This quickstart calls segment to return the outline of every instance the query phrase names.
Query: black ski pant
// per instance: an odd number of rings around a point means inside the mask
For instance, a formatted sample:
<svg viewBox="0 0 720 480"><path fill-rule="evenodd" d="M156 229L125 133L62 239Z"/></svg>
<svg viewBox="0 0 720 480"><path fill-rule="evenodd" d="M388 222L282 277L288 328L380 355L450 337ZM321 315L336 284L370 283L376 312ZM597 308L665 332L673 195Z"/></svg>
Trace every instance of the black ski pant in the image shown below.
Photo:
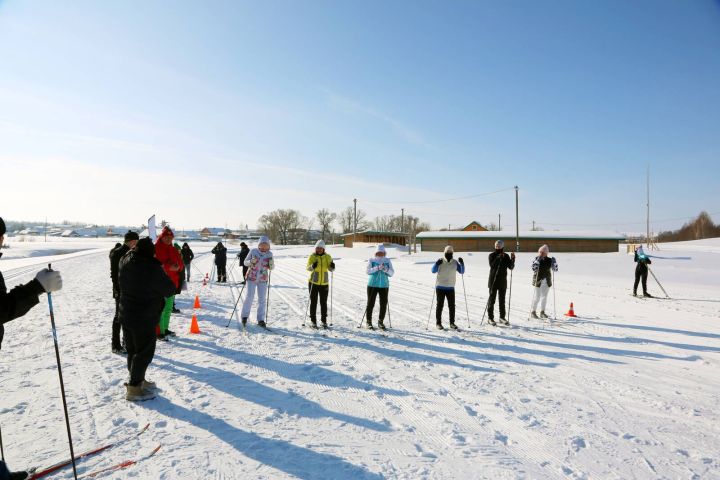
<svg viewBox="0 0 720 480"><path fill-rule="evenodd" d="M132 386L139 386L145 378L146 371L154 356L157 341L155 324L123 324L122 328L125 337L126 347L128 353L127 364L130 378L128 383Z"/></svg>
<svg viewBox="0 0 720 480"><path fill-rule="evenodd" d="M327 301L329 290L329 285L319 285L309 282L308 285L310 296L310 317L313 323L317 323L317 318L316 314L317 310L318 297L319 297L321 310L321 320L323 324L326 323L328 309L327 306Z"/></svg>
<svg viewBox="0 0 720 480"><path fill-rule="evenodd" d="M224 263L222 264L217 264L217 268L218 282L226 282L227 280L226 264Z"/></svg>
<svg viewBox="0 0 720 480"><path fill-rule="evenodd" d="M243 282L247 281L246 280L246 277L249 267L243 264L242 268L243 274Z"/></svg>
<svg viewBox="0 0 720 480"><path fill-rule="evenodd" d="M367 296L368 298L366 312L366 319L368 324L372 324L372 314L378 294L380 298L380 308L379 319L381 322L384 320L387 308L389 288L380 288L367 286Z"/></svg>
<svg viewBox="0 0 720 480"><path fill-rule="evenodd" d="M436 310L436 323L441 325L442 312L444 308L445 300L447 299L449 311L450 324L455 324L455 293L454 289L450 290L446 289L436 288L437 301Z"/></svg>
<svg viewBox="0 0 720 480"><path fill-rule="evenodd" d="M494 307L496 299L499 295L499 312L500 318L505 319L506 317L506 309L505 302L506 292L506 288L494 288L490 290L488 302L488 319L494 319Z"/></svg>
<svg viewBox="0 0 720 480"><path fill-rule="evenodd" d="M647 294L647 283L648 271L647 267L641 268L638 266L635 271L635 279L633 289L633 293L636 294L638 286L642 279L642 284L643 294Z"/></svg>
<svg viewBox="0 0 720 480"><path fill-rule="evenodd" d="M121 342L121 324L119 318L119 294L115 299L115 314L113 319L112 328L112 334L111 345L113 349L121 349L124 342L124 338Z"/></svg>
<svg viewBox="0 0 720 480"><path fill-rule="evenodd" d="M191 268L191 263L186 263L185 265L184 263L186 277L186 281L190 282Z"/></svg>

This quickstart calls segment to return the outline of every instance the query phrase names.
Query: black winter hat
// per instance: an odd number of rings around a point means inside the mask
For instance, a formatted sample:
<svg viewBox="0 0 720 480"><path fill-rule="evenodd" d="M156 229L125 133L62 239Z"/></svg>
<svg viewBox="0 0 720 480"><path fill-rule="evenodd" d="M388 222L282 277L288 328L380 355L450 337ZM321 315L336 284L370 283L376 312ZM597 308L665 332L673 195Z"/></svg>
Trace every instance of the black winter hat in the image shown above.
<svg viewBox="0 0 720 480"><path fill-rule="evenodd" d="M133 240L139 240L140 238L138 233L130 230L124 235L124 241L127 242Z"/></svg>
<svg viewBox="0 0 720 480"><path fill-rule="evenodd" d="M2 218L0 216L0 236L4 235L6 232L6 226Z"/></svg>
<svg viewBox="0 0 720 480"><path fill-rule="evenodd" d="M144 257L150 258L154 257L155 251L155 247L152 241L149 237L144 237L138 241L135 247L135 250L139 256Z"/></svg>

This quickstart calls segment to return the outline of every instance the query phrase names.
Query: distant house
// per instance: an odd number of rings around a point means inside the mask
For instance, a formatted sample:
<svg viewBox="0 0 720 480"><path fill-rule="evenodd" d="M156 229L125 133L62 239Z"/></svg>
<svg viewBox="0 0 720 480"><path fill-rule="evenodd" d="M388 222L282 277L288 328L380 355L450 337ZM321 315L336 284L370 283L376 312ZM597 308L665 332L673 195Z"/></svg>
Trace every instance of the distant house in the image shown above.
<svg viewBox="0 0 720 480"><path fill-rule="evenodd" d="M226 232L230 231L224 228L206 227L200 231L200 237L205 240L216 238L220 238L225 236Z"/></svg>
<svg viewBox="0 0 720 480"><path fill-rule="evenodd" d="M472 221L472 222L462 229L462 231L487 231L487 229L480 224L480 223L476 221Z"/></svg>
<svg viewBox="0 0 720 480"><path fill-rule="evenodd" d="M35 228L28 228L26 229L21 230L16 234L18 235L22 235L35 236L40 234L39 230Z"/></svg>
<svg viewBox="0 0 720 480"><path fill-rule="evenodd" d="M360 232L343 234L341 237L345 247L352 248L356 243L359 247L362 243L368 245L382 243L402 245L407 245L408 235L409 234L401 232L387 232L368 230Z"/></svg>
<svg viewBox="0 0 720 480"><path fill-rule="evenodd" d="M552 252L618 252L620 242L625 240L625 236L614 233L594 232L564 232L530 231L528 232L519 232L520 251L527 252L536 252L540 246L547 244ZM500 239L505 242L505 251L516 251L516 237L514 233L509 231L427 231L419 233L416 237L420 243L423 251L443 251L446 245L451 245L456 251L483 252L493 252L495 241Z"/></svg>
<svg viewBox="0 0 720 480"><path fill-rule="evenodd" d="M68 230L63 231L60 236L63 237L67 238L71 238L80 237L80 236L76 231L71 229L66 229Z"/></svg>

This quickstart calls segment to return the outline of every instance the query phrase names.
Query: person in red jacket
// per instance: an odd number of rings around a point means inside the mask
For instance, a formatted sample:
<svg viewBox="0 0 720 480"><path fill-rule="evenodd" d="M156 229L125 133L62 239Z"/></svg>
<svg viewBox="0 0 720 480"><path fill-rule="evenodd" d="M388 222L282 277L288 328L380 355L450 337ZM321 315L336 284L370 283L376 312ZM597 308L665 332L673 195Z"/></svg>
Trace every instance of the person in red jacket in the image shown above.
<svg viewBox="0 0 720 480"><path fill-rule="evenodd" d="M172 281L177 289L181 273L184 267L182 258L173 245L174 234L168 226L165 226L155 244L155 256L161 263L165 272ZM168 329L173 307L174 294L166 299L164 308L159 323L159 328L158 337L164 340L168 336L174 336L176 333Z"/></svg>

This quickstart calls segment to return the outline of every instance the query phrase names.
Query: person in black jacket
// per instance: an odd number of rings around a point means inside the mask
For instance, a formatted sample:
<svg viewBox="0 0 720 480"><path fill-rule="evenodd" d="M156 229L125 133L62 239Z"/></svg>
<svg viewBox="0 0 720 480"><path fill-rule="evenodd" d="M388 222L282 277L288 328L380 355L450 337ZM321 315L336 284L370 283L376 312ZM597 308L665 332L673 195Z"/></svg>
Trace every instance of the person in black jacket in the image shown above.
<svg viewBox="0 0 720 480"><path fill-rule="evenodd" d="M154 355L157 337L155 330L165 305L165 299L174 295L176 286L164 271L161 263L155 257L155 248L151 239L146 237L138 241L134 249L122 258L119 271L120 293L120 317L128 355L129 380L126 385L126 400L137 401L154 398L155 383L145 380L146 371Z"/></svg>
<svg viewBox="0 0 720 480"><path fill-rule="evenodd" d="M505 296L507 288L507 269L513 270L515 265L515 253L512 251L510 256L503 252L504 244L503 240L497 240L495 243L495 251L489 254L488 260L490 267L490 271L488 281L489 294L488 305L488 322L493 326L497 325L494 319L494 306L496 298L499 293L499 309L500 321L505 324L509 324L506 318Z"/></svg>
<svg viewBox="0 0 720 480"><path fill-rule="evenodd" d="M185 268L186 276L186 281L190 282L191 263L194 258L194 253L190 248L187 242L184 242L181 249L181 254Z"/></svg>
<svg viewBox="0 0 720 480"><path fill-rule="evenodd" d="M227 282L226 264L227 262L227 249L221 242L217 242L219 243L213 248L211 252L215 255L214 261L217 268L218 282L220 283Z"/></svg>
<svg viewBox="0 0 720 480"><path fill-rule="evenodd" d="M4 335L4 324L25 315L30 309L39 303L39 296L44 293L56 291L62 289L62 279L59 272L43 269L37 273L35 279L26 284L17 286L8 292L5 283L2 273L0 271L0 349ZM8 479L12 480L28 478L28 472L24 471L10 472L4 462L0 459L0 479ZM4 243L6 228L4 221L0 217L0 248Z"/></svg>
<svg viewBox="0 0 720 480"><path fill-rule="evenodd" d="M535 288L531 311L531 317L536 319L541 318L545 319L548 318L545 312L547 301L548 293L552 285L553 272L558 272L558 266L555 257L549 257L549 247L543 244L538 251L538 255L534 260L531 267L534 273L533 280L533 284ZM536 310L539 303L541 308L540 317L537 316Z"/></svg>
<svg viewBox="0 0 720 480"><path fill-rule="evenodd" d="M644 252L641 245L635 249L634 256L634 260L637 264L635 271L635 279L633 289L633 295L637 297L637 289L641 279L642 281L643 296L645 297L652 298L652 295L647 292L647 280L649 267L647 266L652 263L649 257Z"/></svg>
<svg viewBox="0 0 720 480"><path fill-rule="evenodd" d="M115 300L115 314L113 319L112 328L111 347L113 353L123 355L127 353L124 347L125 340L121 341L121 327L119 319L119 310L120 288L118 278L119 265L122 257L133 248L139 239L139 235L135 232L129 230L125 235L123 244L118 244L111 250L109 255L110 263L110 272L113 290L113 297Z"/></svg>
<svg viewBox="0 0 720 480"><path fill-rule="evenodd" d="M249 267L244 264L246 258L250 252L249 248L245 242L241 242L241 249L237 256L239 260L239 263L243 270L243 279L241 284L245 284L245 279Z"/></svg>

